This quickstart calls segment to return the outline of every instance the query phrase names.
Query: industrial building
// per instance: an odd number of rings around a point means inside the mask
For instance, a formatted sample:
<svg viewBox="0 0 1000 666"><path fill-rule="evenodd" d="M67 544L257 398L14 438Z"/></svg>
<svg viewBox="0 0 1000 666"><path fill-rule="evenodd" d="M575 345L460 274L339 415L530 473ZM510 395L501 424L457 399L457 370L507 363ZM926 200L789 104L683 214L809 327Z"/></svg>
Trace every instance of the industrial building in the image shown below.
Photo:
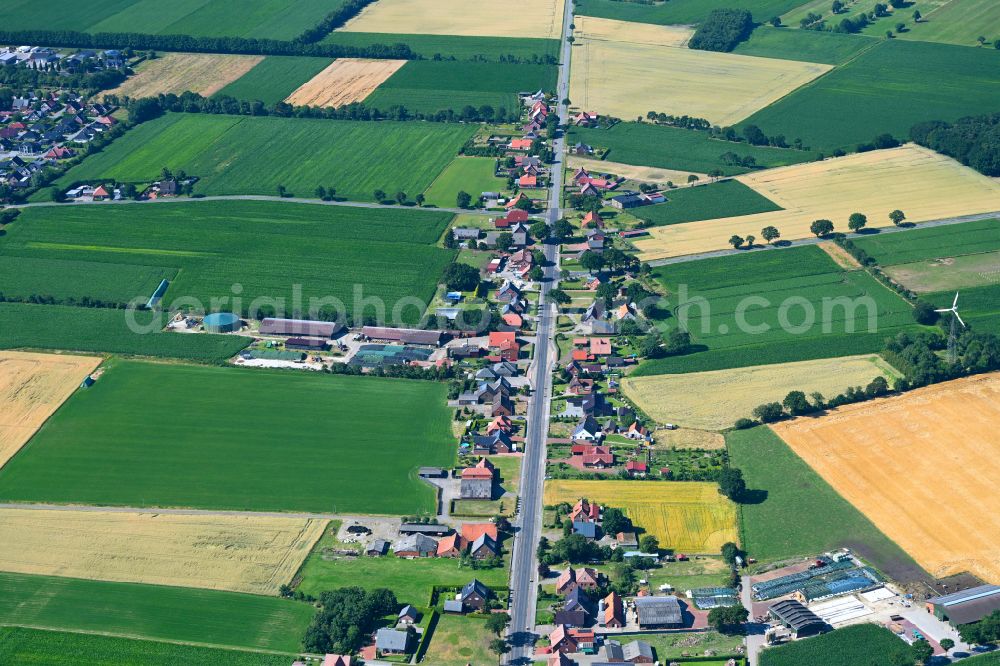
<svg viewBox="0 0 1000 666"><path fill-rule="evenodd" d="M935 615L938 619L949 622L953 626L977 622L981 620L992 612L1000 610L1000 586L994 585L982 585L965 590L927 599L925 603L927 610Z"/></svg>
<svg viewBox="0 0 1000 666"><path fill-rule="evenodd" d="M233 313L220 312L206 315L203 319L203 326L206 332L215 333L229 333L239 331L242 327L242 322L239 316Z"/></svg>
<svg viewBox="0 0 1000 666"><path fill-rule="evenodd" d="M683 625L682 611L678 599L672 596L654 597L639 597L634 600L639 625L641 628L660 627L679 627Z"/></svg>
<svg viewBox="0 0 1000 666"><path fill-rule="evenodd" d="M799 602L791 599L777 602L767 610L770 616L788 628L796 638L810 636L829 631L830 627L819 617Z"/></svg>
<svg viewBox="0 0 1000 666"><path fill-rule="evenodd" d="M321 338L330 339L344 328L341 324L334 322L295 319L275 318L266 318L260 323L259 334L266 335Z"/></svg>

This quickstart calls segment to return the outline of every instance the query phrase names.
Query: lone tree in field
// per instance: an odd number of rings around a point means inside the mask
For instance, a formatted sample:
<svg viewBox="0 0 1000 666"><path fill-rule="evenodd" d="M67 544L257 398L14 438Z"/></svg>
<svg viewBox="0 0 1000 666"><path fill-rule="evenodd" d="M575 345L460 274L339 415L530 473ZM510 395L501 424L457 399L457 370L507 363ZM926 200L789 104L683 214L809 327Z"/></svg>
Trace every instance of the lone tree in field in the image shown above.
<svg viewBox="0 0 1000 666"><path fill-rule="evenodd" d="M922 17L921 13L919 10L915 10L912 15L912 17L915 23L919 23L921 21Z"/></svg>
<svg viewBox="0 0 1000 666"><path fill-rule="evenodd" d="M456 197L456 204L458 208L469 208L472 202L472 198L470 194L464 191L460 191Z"/></svg>
<svg viewBox="0 0 1000 666"><path fill-rule="evenodd" d="M746 238L746 245L747 249L752 249L754 246L756 238L754 235L748 235Z"/></svg>
<svg viewBox="0 0 1000 666"><path fill-rule="evenodd" d="M762 236L768 243L772 243L776 239L780 238L780 232L776 227L772 226L765 226L761 231Z"/></svg>
<svg viewBox="0 0 1000 666"><path fill-rule="evenodd" d="M867 222L867 217L861 213L852 213L849 218L848 226L851 231L856 233L866 226Z"/></svg>
<svg viewBox="0 0 1000 666"><path fill-rule="evenodd" d="M401 205L405 204L409 196L403 191L398 191L395 196L397 203Z"/></svg>
<svg viewBox="0 0 1000 666"><path fill-rule="evenodd" d="M373 197L377 203L382 203L386 198L386 193L380 189L376 189L373 193Z"/></svg>
<svg viewBox="0 0 1000 666"><path fill-rule="evenodd" d="M425 201L425 198L423 194L421 194L423 193L419 194L415 197L415 201L418 207L422 207Z"/></svg>
<svg viewBox="0 0 1000 666"><path fill-rule="evenodd" d="M277 195L282 198L283 198L287 195L287 190L285 186L281 184L280 184L278 185L277 186Z"/></svg>
<svg viewBox="0 0 1000 666"><path fill-rule="evenodd" d="M744 245L745 239L738 235L734 234L728 241L735 249L739 249Z"/></svg>
<svg viewBox="0 0 1000 666"><path fill-rule="evenodd" d="M897 209L889 212L889 217L892 222L895 226L900 226L906 218L902 210Z"/></svg>
<svg viewBox="0 0 1000 666"><path fill-rule="evenodd" d="M726 467L721 472L719 476L719 492L732 501L738 501L746 493L746 484L741 469L730 467Z"/></svg>
<svg viewBox="0 0 1000 666"><path fill-rule="evenodd" d="M832 221L824 219L819 219L812 222L810 229L811 232L818 237L825 236L833 232L834 228Z"/></svg>
<svg viewBox="0 0 1000 666"><path fill-rule="evenodd" d="M687 178L687 183L691 183L695 182L699 180L699 176L698 176L694 174L690 174Z"/></svg>
<svg viewBox="0 0 1000 666"><path fill-rule="evenodd" d="M318 186L315 191L315 197L321 200L326 200L327 196L326 188L323 186Z"/></svg>
<svg viewBox="0 0 1000 666"><path fill-rule="evenodd" d="M782 23L781 17L777 16L773 16L769 21L770 24L774 27L781 27Z"/></svg>

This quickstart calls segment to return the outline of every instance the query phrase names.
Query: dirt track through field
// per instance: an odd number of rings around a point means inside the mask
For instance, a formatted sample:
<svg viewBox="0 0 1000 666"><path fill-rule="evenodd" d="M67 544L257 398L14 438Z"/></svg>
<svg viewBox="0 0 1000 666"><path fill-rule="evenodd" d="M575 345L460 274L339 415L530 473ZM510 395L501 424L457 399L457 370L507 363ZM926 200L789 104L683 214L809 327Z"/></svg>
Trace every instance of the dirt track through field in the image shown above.
<svg viewBox="0 0 1000 666"><path fill-rule="evenodd" d="M0 510L0 570L21 573L205 588L274 595L281 584L289 582L330 521L272 517L179 515L144 512L127 513L119 512L5 509ZM100 483L99 464L95 469L95 483Z"/></svg>
<svg viewBox="0 0 1000 666"><path fill-rule="evenodd" d="M403 60L383 60L342 58L336 60L314 77L302 85L286 98L285 102L295 105L327 107L335 107L362 101L380 85L409 61Z"/></svg>
<svg viewBox="0 0 1000 666"><path fill-rule="evenodd" d="M1000 583L1000 494L1000 443L995 435L1000 424L1000 374L992 373L935 385L899 396L845 407L820 418L801 418L771 427L843 497L853 504L930 573L938 578L967 571L993 583Z"/></svg>
<svg viewBox="0 0 1000 666"><path fill-rule="evenodd" d="M189 91L208 97L214 94L230 83L241 77L263 60L263 56L177 53L167 53L153 60L144 62L138 67L135 75L129 78L118 87L107 92L108 95L127 96L135 99L171 93L178 94Z"/></svg>
<svg viewBox="0 0 1000 666"><path fill-rule="evenodd" d="M0 468L13 457L44 423L103 360L99 357L17 352L0 352Z"/></svg>

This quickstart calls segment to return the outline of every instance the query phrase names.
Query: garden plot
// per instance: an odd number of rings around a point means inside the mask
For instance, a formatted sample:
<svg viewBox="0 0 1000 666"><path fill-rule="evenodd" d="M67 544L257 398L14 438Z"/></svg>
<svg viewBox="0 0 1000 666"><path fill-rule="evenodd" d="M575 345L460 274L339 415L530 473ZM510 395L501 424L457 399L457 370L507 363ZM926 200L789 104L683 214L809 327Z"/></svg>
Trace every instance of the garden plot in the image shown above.
<svg viewBox="0 0 1000 666"><path fill-rule="evenodd" d="M381 0L367 6L358 16L343 27L342 31L384 33L511 37L560 38L564 4L563 0L512 0L502 3L483 2L479 0L451 0L446 4L430 0Z"/></svg>
<svg viewBox="0 0 1000 666"><path fill-rule="evenodd" d="M409 61L403 60L383 60L344 58L335 61L314 77L302 85L284 100L293 105L328 107L336 107L363 100L369 95L382 83Z"/></svg>

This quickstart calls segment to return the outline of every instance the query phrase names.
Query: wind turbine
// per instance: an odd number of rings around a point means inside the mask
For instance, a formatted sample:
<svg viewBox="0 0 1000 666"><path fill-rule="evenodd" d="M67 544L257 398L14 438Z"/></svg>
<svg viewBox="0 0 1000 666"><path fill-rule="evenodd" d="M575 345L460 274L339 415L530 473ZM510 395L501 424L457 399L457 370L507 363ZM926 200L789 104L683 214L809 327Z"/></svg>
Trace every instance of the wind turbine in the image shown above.
<svg viewBox="0 0 1000 666"><path fill-rule="evenodd" d="M956 341L957 333L956 321L961 324L963 328L967 328L964 322L959 315L957 309L957 305L959 294L957 290L951 308L936 309L935 312L940 313L951 313L952 315L950 332L948 342L948 355L949 363L954 364L957 359L956 349L955 345Z"/></svg>

